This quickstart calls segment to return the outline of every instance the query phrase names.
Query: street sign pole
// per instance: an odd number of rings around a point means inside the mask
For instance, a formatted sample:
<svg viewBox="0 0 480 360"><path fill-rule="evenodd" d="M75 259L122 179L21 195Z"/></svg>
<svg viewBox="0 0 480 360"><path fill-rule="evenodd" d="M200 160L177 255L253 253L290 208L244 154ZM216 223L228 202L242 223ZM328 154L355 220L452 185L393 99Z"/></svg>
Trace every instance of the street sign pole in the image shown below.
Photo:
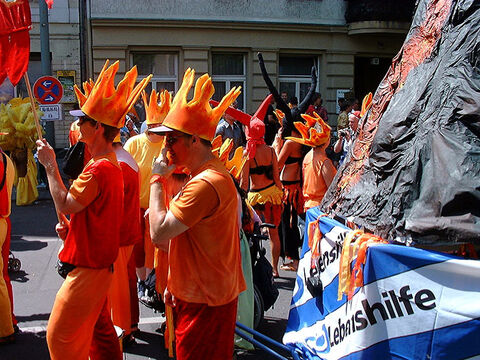
<svg viewBox="0 0 480 360"><path fill-rule="evenodd" d="M47 5L45 1L42 0L38 2L39 6L40 30L41 54L41 63L42 75L46 76L52 74L51 65L51 61L49 41L49 27L48 10ZM45 137L51 146L55 148L54 126L53 122L46 122L44 125L45 133L46 131Z"/></svg>

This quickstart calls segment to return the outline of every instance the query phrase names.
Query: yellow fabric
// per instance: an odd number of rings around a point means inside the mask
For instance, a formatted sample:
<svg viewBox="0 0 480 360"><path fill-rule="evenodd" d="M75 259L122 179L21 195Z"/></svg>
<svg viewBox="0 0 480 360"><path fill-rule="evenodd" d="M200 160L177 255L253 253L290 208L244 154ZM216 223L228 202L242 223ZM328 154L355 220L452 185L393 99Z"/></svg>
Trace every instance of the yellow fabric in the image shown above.
<svg viewBox="0 0 480 360"><path fill-rule="evenodd" d="M50 354L51 360L64 360L67 356L68 360L84 360L88 359L94 328L107 296L113 275L109 268L103 269L77 268L69 273L57 294L47 326L47 342Z"/></svg>
<svg viewBox="0 0 480 360"><path fill-rule="evenodd" d="M163 146L163 140L157 143L154 143L147 139L147 135L145 133L129 138L123 148L132 156L139 166L140 180L140 207L146 210L149 206L150 186L151 171L153 163L155 157L158 157Z"/></svg>
<svg viewBox="0 0 480 360"><path fill-rule="evenodd" d="M136 66L129 70L115 88L114 84L115 76L119 68L119 60L110 66L107 60L92 88L91 83L84 83L84 94L75 84L74 89L76 94L82 111L90 117L97 121L107 125L119 128L123 127L125 123L125 117L140 95L142 91L147 85L152 75L148 76L142 80L135 86L137 78L137 70Z"/></svg>
<svg viewBox="0 0 480 360"><path fill-rule="evenodd" d="M6 285L4 278L0 275L0 337L4 337L13 334L14 331L12 322L10 302ZM1 249L5 241L7 233L7 222L4 218L0 218L0 249ZM3 269L3 258L4 257L0 256L0 269Z"/></svg>
<svg viewBox="0 0 480 360"><path fill-rule="evenodd" d="M258 204L262 205L268 202L272 203L274 205L282 205L283 191L276 186L277 185L273 185L259 192L253 191L249 191L247 201L252 207Z"/></svg>
<svg viewBox="0 0 480 360"><path fill-rule="evenodd" d="M27 174L25 177L21 177L17 179L16 188L16 206L28 205L34 202L38 198L37 181L37 167L32 152L28 150L27 170Z"/></svg>
<svg viewBox="0 0 480 360"><path fill-rule="evenodd" d="M133 250L133 245L128 245L120 247L117 259L114 264L114 271L112 281L108 295L108 298L111 309L111 313L113 324L128 332L130 331L131 324L130 295L127 266Z"/></svg>

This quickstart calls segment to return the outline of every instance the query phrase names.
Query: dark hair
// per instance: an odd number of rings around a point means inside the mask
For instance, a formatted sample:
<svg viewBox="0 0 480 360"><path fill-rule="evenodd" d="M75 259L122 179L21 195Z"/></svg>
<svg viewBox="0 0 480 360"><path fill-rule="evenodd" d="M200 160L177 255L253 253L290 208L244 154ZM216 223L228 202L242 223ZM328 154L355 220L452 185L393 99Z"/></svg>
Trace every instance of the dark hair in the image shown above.
<svg viewBox="0 0 480 360"><path fill-rule="evenodd" d="M103 136L107 142L113 142L113 141L120 130L120 129L117 128L112 126L101 123L100 124L103 128L104 129Z"/></svg>
<svg viewBox="0 0 480 360"><path fill-rule="evenodd" d="M345 111L350 105L351 107L351 102L349 100L345 99L344 102L339 105L340 109L340 111Z"/></svg>
<svg viewBox="0 0 480 360"><path fill-rule="evenodd" d="M321 94L317 92L316 91L312 97L311 102L311 104L314 104L317 99L320 98L321 98Z"/></svg>
<svg viewBox="0 0 480 360"><path fill-rule="evenodd" d="M290 103L293 105L298 105L298 98L294 96L293 95L290 99Z"/></svg>

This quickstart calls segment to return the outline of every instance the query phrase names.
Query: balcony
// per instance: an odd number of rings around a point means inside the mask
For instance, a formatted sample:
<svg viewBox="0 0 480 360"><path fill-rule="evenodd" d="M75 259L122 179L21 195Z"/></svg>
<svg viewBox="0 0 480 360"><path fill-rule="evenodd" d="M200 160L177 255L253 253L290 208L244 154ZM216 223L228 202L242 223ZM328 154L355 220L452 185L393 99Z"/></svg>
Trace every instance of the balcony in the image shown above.
<svg viewBox="0 0 480 360"><path fill-rule="evenodd" d="M386 34L406 34L410 27L415 7L415 0L347 0L347 9L345 14L345 18L348 26L348 35L381 33Z"/></svg>

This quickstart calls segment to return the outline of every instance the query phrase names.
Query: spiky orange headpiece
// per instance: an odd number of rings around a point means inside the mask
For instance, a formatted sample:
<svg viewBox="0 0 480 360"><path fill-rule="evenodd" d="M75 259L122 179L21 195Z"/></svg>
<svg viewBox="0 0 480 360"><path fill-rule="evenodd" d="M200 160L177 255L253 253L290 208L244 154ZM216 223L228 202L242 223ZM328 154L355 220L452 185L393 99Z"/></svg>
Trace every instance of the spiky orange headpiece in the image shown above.
<svg viewBox="0 0 480 360"><path fill-rule="evenodd" d="M302 118L306 121L306 124L299 122L293 122L296 128L302 136L301 138L293 137L286 137L287 140L291 140L305 145L313 147L317 147L322 145L329 141L331 129L315 111L312 116L305 114L301 114Z"/></svg>
<svg viewBox="0 0 480 360"><path fill-rule="evenodd" d="M210 77L207 73L203 75L196 82L193 99L187 102L187 94L193 85L195 73L193 69L188 68L185 72L182 84L173 101L170 111L164 120L163 125L169 128L173 129L211 141L213 139L218 122L225 111L240 94L240 87L231 89L223 98L217 107L212 108L209 102L215 90Z"/></svg>
<svg viewBox="0 0 480 360"><path fill-rule="evenodd" d="M285 115L280 109L276 109L275 111L274 109L274 113L281 126L282 126L283 122L283 117L284 119Z"/></svg>
<svg viewBox="0 0 480 360"><path fill-rule="evenodd" d="M161 124L165 118L169 111L171 106L171 94L167 90L163 90L159 95L154 88L150 95L150 99L148 102L145 91L142 92L142 98L144 103L146 114L146 121L147 125L156 124ZM160 94L160 106L158 103L158 98Z"/></svg>
<svg viewBox="0 0 480 360"><path fill-rule="evenodd" d="M228 138L222 143L222 139L221 135L217 135L212 142L212 153L216 156L222 161L229 172L237 179L239 178L243 168L246 162L247 158L244 154L244 148L240 146L235 151L233 156L229 161L229 155L233 145L232 139Z"/></svg>
<svg viewBox="0 0 480 360"><path fill-rule="evenodd" d="M94 84L92 81L83 83L84 93L75 85L75 90L81 110L87 115L95 120L107 125L113 126L119 128L123 127L125 122L125 117L140 95L141 91L146 87L152 75L150 75L141 81L135 86L137 75L137 70L135 66L127 72L115 89L114 79L119 67L119 62L117 61L108 68L109 60L106 60L105 64Z"/></svg>

